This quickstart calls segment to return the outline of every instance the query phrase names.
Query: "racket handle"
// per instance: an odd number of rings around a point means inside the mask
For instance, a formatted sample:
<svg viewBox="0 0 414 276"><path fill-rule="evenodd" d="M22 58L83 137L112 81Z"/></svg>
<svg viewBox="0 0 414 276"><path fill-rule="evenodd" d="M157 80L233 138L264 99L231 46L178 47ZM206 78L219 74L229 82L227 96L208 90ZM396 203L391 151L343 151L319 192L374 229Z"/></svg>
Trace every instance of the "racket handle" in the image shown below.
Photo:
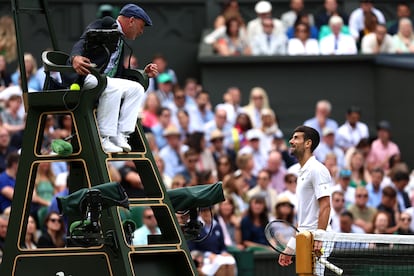
<svg viewBox="0 0 414 276"><path fill-rule="evenodd" d="M320 263L327 268L333 272L338 275L342 275L344 270L331 263L325 259L323 258L319 258L318 261Z"/></svg>

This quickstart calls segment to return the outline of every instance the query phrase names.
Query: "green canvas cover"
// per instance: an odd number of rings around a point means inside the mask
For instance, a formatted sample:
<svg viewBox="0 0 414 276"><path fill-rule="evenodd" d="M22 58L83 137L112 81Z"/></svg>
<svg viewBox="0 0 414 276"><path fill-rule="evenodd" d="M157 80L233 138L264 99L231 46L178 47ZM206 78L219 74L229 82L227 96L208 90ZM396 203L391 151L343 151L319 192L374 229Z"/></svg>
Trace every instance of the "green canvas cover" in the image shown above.
<svg viewBox="0 0 414 276"><path fill-rule="evenodd" d="M195 208L199 208L208 207L213 205L219 202L224 201L224 196L221 181L214 184L199 185L168 190L168 194L172 203L173 207L176 211L183 211Z"/></svg>
<svg viewBox="0 0 414 276"><path fill-rule="evenodd" d="M102 208L106 209L113 206L121 206L125 208L129 208L129 204L128 197L123 188L116 182L110 182L91 187L92 189L96 189L101 192L102 200ZM67 196L57 198L59 209L61 213L70 216L79 216L83 215L84 210L82 210L83 204L82 204L86 194L90 190L89 188L85 188L77 191Z"/></svg>

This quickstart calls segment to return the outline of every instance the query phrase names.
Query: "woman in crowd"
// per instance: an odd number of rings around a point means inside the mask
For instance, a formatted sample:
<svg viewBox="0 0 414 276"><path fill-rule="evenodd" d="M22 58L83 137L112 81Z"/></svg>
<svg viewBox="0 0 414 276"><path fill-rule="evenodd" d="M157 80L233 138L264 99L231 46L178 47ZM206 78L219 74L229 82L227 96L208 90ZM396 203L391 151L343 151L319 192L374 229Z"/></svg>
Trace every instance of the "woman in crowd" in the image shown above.
<svg viewBox="0 0 414 276"><path fill-rule="evenodd" d="M358 49L360 49L362 40L365 35L375 32L377 24L378 24L378 20L375 14L371 11L364 13L364 28L360 31L358 40L357 41L357 45Z"/></svg>
<svg viewBox="0 0 414 276"><path fill-rule="evenodd" d="M39 91L43 88L43 84L39 83L38 79L36 77L37 68L37 63L35 59L32 54L28 53L24 53L24 61L26 73L27 83L29 91ZM20 85L20 80L21 80L19 68L15 73L13 73L11 77L14 85Z"/></svg>
<svg viewBox="0 0 414 276"><path fill-rule="evenodd" d="M265 227L269 221L268 215L268 211L266 205L265 198L259 195L256 195L250 198L249 207L246 215L242 217L241 226L241 230L242 242L247 250L270 250L264 232Z"/></svg>
<svg viewBox="0 0 414 276"><path fill-rule="evenodd" d="M412 22L409 18L404 18L400 19L399 24L398 33L393 36L393 42L396 53L414 53L414 36Z"/></svg>
<svg viewBox="0 0 414 276"><path fill-rule="evenodd" d="M269 108L264 108L261 112L261 119L262 123L261 130L263 134L261 139L260 141L261 145L260 145L265 151L270 152L272 149L274 138L281 138L283 137L283 133L279 128L276 116L273 110Z"/></svg>
<svg viewBox="0 0 414 276"><path fill-rule="evenodd" d="M373 228L372 233L377 234L388 234L388 231L387 231L389 227L390 218L388 213L384 211L378 211L375 215L373 219Z"/></svg>
<svg viewBox="0 0 414 276"><path fill-rule="evenodd" d="M12 95L5 101L5 108L0 112L1 122L3 127L8 131L10 135L16 134L25 129L25 115L21 110L23 107L22 96L18 95Z"/></svg>
<svg viewBox="0 0 414 276"><path fill-rule="evenodd" d="M0 92L4 90L5 88L9 87L12 83L10 75L7 71L7 64L6 59L4 55L0 55Z"/></svg>
<svg viewBox="0 0 414 276"><path fill-rule="evenodd" d="M65 246L65 230L63 221L59 214L55 212L50 212L47 216L44 223L44 228L38 242L38 248L59 248Z"/></svg>
<svg viewBox="0 0 414 276"><path fill-rule="evenodd" d="M243 108L244 112L246 112L249 116L251 120L254 129L255 128L261 128L262 126L261 114L263 109L267 109L270 108L267 92L261 87L253 87L250 92L249 103L245 106Z"/></svg>
<svg viewBox="0 0 414 276"><path fill-rule="evenodd" d="M414 233L410 227L411 222L412 218L410 213L408 212L405 212L401 213L398 224L399 226L396 232L396 234L405 235L413 235Z"/></svg>
<svg viewBox="0 0 414 276"><path fill-rule="evenodd" d="M311 38L310 35L310 25L300 22L294 26L295 30L295 37L288 40L288 55L319 55L319 45L317 39Z"/></svg>
<svg viewBox="0 0 414 276"><path fill-rule="evenodd" d="M359 151L355 151L351 157L349 170L350 169L352 173L351 179L350 186L355 188L359 186L366 186L367 182L365 176L366 175L365 168L365 160L363 153Z"/></svg>
<svg viewBox="0 0 414 276"><path fill-rule="evenodd" d="M217 177L218 181L223 181L224 177L227 175L234 173L234 165L232 161L229 156L230 155L223 155L219 157L217 161Z"/></svg>
<svg viewBox="0 0 414 276"><path fill-rule="evenodd" d="M157 115L161 106L161 103L159 99L155 93L148 93L145 100L142 113L142 125L146 127L151 128L157 124L158 122L158 117Z"/></svg>
<svg viewBox="0 0 414 276"><path fill-rule="evenodd" d="M32 200L34 204L32 211L36 211L36 215L38 222L42 222L47 214L48 210L48 206L49 206L53 198L56 191L55 184L55 176L52 170L51 166L51 162L41 162L38 164L35 182L35 186L33 192L33 198Z"/></svg>
<svg viewBox="0 0 414 276"><path fill-rule="evenodd" d="M336 185L338 183L339 173L340 170L337 164L337 157L334 152L329 152L331 153L326 154L325 159L323 163L327 168L331 176L332 184L332 186Z"/></svg>
<svg viewBox="0 0 414 276"><path fill-rule="evenodd" d="M246 134L248 130L252 129L253 127L251 120L248 114L242 112L237 115L234 127L237 130L238 134L238 146L237 148L239 149L245 146L248 142L246 138Z"/></svg>
<svg viewBox="0 0 414 276"><path fill-rule="evenodd" d="M297 181L297 177L296 175L291 173L287 173L286 175L285 173L284 179L286 190L279 194L279 198L288 198L290 203L292 203L294 207L295 211L296 211L297 202L298 202L296 193Z"/></svg>
<svg viewBox="0 0 414 276"><path fill-rule="evenodd" d="M171 185L171 189L182 188L187 186L188 184L185 177L181 174L177 174L172 178Z"/></svg>
<svg viewBox="0 0 414 276"><path fill-rule="evenodd" d="M226 23L226 30L225 34L221 37L214 43L214 47L217 53L222 56L234 56L247 55L251 55L251 50L246 39L240 34L240 29L244 28L243 24L240 20L240 18L234 17L229 19Z"/></svg>
<svg viewBox="0 0 414 276"><path fill-rule="evenodd" d="M218 205L218 209L216 217L219 224L220 224L223 231L224 239L225 244L227 248L237 249L241 250L245 248L241 243L241 237L236 235L240 235L240 231L235 231L240 228L241 216L237 216L235 213L235 206L234 202L232 198L228 196L226 196L224 201L220 202Z"/></svg>
<svg viewBox="0 0 414 276"><path fill-rule="evenodd" d="M209 170L212 172L213 176L217 176L217 171L216 164L214 160L214 158L211 152L206 146L205 140L203 131L202 132L197 131L192 133L188 136L187 143L188 146L196 151L199 155L199 160L196 165L197 172L198 171Z"/></svg>
<svg viewBox="0 0 414 276"><path fill-rule="evenodd" d="M247 209L247 192L249 189L248 185L244 181L240 170L238 170L234 173L226 176L223 181L223 190L225 195L230 197L233 201L235 206L235 215L243 215Z"/></svg>
<svg viewBox="0 0 414 276"><path fill-rule="evenodd" d="M35 219L30 215L29 214L28 220L25 238L23 247L27 249L36 249L37 247L37 227Z"/></svg>
<svg viewBox="0 0 414 276"><path fill-rule="evenodd" d="M240 172L242 176L243 181L244 181L248 188L248 189L252 188L256 185L257 181L256 176L253 175L254 163L253 154L244 153L242 154L237 156L236 161L236 165L239 169Z"/></svg>

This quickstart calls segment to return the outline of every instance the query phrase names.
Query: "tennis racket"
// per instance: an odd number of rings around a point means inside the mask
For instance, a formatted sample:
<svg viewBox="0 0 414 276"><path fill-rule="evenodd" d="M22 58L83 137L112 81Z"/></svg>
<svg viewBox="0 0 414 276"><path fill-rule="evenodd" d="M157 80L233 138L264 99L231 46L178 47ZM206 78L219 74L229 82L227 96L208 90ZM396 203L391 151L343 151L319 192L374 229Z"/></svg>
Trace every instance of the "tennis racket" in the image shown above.
<svg viewBox="0 0 414 276"><path fill-rule="evenodd" d="M268 242L271 247L278 252L285 255L291 256L295 256L295 250L290 250L286 248L295 248L296 235L299 231L295 226L288 222L284 220L273 220L266 225L265 230L265 235ZM317 261L325 267L333 272L338 275L342 275L344 270L338 267L326 260L326 258L316 257L315 255Z"/></svg>

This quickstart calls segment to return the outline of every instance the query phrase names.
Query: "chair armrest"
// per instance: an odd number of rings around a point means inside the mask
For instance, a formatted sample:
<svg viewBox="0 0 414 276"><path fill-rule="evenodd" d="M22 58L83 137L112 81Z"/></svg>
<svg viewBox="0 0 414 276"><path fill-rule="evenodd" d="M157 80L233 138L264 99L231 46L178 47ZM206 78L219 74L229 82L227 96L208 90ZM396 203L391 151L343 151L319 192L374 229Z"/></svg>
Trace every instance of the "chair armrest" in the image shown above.
<svg viewBox="0 0 414 276"><path fill-rule="evenodd" d="M143 71L145 70L137 69L124 69L123 74L123 78L135 81L139 83L143 86L146 91L149 85L149 79L148 75Z"/></svg>
<svg viewBox="0 0 414 276"><path fill-rule="evenodd" d="M75 71L73 67L68 62L69 58L70 58L68 54L60 51L44 51L42 54L42 59L44 66L45 72L49 72L70 73L75 73ZM98 80L98 83L103 81L102 80L106 77L102 75L101 75L99 71L98 70L94 68L90 68L89 71L90 69L91 74L95 76Z"/></svg>

